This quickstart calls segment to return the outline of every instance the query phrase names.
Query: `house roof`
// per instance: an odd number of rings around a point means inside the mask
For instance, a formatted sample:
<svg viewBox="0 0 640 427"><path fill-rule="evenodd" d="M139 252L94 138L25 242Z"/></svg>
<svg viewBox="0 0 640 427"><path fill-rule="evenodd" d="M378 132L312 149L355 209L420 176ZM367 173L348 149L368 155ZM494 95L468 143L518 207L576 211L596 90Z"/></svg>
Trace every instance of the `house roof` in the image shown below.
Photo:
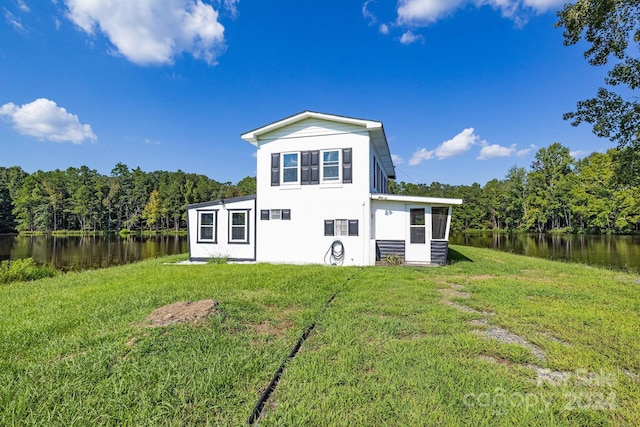
<svg viewBox="0 0 640 427"><path fill-rule="evenodd" d="M422 203L440 205L460 205L463 203L463 199L444 198L413 196L396 195L388 194L371 194L370 197L372 200L383 201L397 202L414 203Z"/></svg>
<svg viewBox="0 0 640 427"><path fill-rule="evenodd" d="M373 145L378 153L380 163L387 175L391 178L395 178L395 170L382 122L349 117L309 111L308 110L247 132L241 135L242 139L257 147L260 137L269 133L309 118L334 122L363 127L369 134Z"/></svg>
<svg viewBox="0 0 640 427"><path fill-rule="evenodd" d="M250 195L246 196L242 196L230 198L204 202L185 205L187 210L191 209L195 209L215 206L218 205L222 205L249 200L256 199L256 195Z"/></svg>

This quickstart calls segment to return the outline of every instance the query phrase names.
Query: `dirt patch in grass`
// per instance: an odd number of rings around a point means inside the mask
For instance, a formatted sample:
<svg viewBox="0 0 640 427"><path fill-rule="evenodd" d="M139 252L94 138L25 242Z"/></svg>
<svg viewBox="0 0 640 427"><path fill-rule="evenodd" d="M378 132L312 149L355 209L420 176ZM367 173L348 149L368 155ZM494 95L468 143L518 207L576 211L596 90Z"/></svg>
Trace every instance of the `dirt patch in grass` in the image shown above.
<svg viewBox="0 0 640 427"><path fill-rule="evenodd" d="M258 334L263 335L273 335L278 337L282 337L287 330L291 328L294 324L291 320L286 320L277 322L273 322L269 320L264 320L263 322L255 326L255 330Z"/></svg>
<svg viewBox="0 0 640 427"><path fill-rule="evenodd" d="M457 291L457 290L449 288L444 288L442 289L438 289L443 298L449 300L453 298L458 298L465 299L470 298L470 294L466 292Z"/></svg>
<svg viewBox="0 0 640 427"><path fill-rule="evenodd" d="M178 302L160 307L154 310L145 320L151 327L159 327L179 323L184 323L195 324L204 322L210 316L218 312L217 307L217 302L212 299L207 299L194 302Z"/></svg>

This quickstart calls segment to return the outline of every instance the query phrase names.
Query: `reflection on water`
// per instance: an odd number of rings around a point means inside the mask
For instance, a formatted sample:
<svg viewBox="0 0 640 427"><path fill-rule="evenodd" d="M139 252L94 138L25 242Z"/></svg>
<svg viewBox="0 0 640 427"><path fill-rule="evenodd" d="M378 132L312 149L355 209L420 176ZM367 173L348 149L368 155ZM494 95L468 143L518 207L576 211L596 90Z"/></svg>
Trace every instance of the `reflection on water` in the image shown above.
<svg viewBox="0 0 640 427"><path fill-rule="evenodd" d="M592 265L632 271L636 272L640 271L640 236L584 235L558 234L495 234L491 233L469 234L456 233L451 236L450 244L489 248L530 256L568 261Z"/></svg>
<svg viewBox="0 0 640 427"><path fill-rule="evenodd" d="M36 262L47 264L62 270L78 270L100 268L128 263L161 256L188 252L187 236L132 236L122 237L118 235L84 236L30 236L0 235L0 260L32 257Z"/></svg>

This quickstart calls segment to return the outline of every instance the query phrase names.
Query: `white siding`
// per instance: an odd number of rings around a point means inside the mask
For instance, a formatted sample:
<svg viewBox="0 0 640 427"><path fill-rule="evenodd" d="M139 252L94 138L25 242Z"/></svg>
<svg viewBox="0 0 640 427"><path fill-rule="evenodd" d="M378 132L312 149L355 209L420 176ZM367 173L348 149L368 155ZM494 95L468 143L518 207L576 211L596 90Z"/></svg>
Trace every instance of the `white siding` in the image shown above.
<svg viewBox="0 0 640 427"><path fill-rule="evenodd" d="M367 133L365 128L349 124L329 121L313 118L308 118L298 122L262 135L259 137L260 143L273 141L277 139L281 139L302 138L312 136L325 136L338 134Z"/></svg>
<svg viewBox="0 0 640 427"><path fill-rule="evenodd" d="M291 209L291 220L258 220L257 257L259 261L298 263L325 263L325 256L334 240L339 240L343 243L345 251L344 265L368 265L369 199L369 168L368 164L370 145L368 133L359 127L308 119L276 132L280 135L289 137L264 144L260 138L257 155L257 174L258 212L267 209ZM328 184L271 186L271 154L312 150L341 150L347 148L352 148L352 183L339 182ZM337 219L358 220L359 236L324 236L324 221ZM359 131L352 133L343 133L348 130ZM274 132L269 134L269 138L274 137Z"/></svg>
<svg viewBox="0 0 640 427"><path fill-rule="evenodd" d="M224 257L234 260L255 260L255 215L256 211L254 198L237 202L222 203L213 201L210 205L204 204L199 204L195 207L187 208L190 259L207 259L219 257ZM248 243L229 243L230 227L230 212L248 210ZM216 212L217 221L216 234L216 242L199 242L199 224L198 220L199 212Z"/></svg>

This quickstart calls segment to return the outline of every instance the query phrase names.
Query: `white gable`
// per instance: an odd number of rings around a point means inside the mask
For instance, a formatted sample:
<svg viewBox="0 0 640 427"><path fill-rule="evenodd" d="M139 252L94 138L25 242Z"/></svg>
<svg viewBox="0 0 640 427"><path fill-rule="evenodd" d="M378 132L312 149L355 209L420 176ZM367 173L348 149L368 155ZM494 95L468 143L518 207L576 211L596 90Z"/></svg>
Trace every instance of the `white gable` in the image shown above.
<svg viewBox="0 0 640 427"><path fill-rule="evenodd" d="M352 134L357 133L368 134L367 129L361 126L315 118L307 118L300 121L281 128L278 128L263 134L258 137L258 145L278 139L287 139L309 137L320 137L339 134Z"/></svg>

